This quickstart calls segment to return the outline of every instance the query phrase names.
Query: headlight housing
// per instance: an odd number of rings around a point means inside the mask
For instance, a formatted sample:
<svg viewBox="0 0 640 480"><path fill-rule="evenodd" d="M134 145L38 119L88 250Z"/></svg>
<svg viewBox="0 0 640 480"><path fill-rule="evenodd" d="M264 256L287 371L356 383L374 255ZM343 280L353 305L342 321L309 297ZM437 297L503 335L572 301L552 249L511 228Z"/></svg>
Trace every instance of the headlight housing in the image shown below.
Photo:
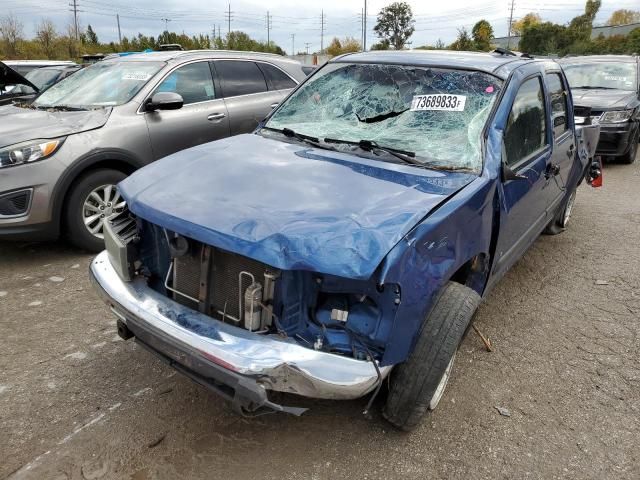
<svg viewBox="0 0 640 480"><path fill-rule="evenodd" d="M633 113L633 109L628 110L621 110L604 112L600 119L600 123L622 123L628 121L631 117Z"/></svg>
<svg viewBox="0 0 640 480"><path fill-rule="evenodd" d="M53 155L62 145L66 137L55 139L45 139L35 140L13 145L0 149L0 168L8 167L32 162L44 159Z"/></svg>

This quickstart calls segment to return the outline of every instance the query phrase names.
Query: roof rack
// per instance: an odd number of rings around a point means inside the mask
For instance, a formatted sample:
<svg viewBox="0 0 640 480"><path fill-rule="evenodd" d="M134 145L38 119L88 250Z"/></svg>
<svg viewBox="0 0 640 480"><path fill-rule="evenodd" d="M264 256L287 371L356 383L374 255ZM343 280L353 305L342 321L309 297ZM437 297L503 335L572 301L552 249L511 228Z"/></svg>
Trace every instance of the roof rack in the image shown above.
<svg viewBox="0 0 640 480"><path fill-rule="evenodd" d="M508 49L500 47L496 47L493 51L492 53L496 53L507 56L518 56L514 52Z"/></svg>

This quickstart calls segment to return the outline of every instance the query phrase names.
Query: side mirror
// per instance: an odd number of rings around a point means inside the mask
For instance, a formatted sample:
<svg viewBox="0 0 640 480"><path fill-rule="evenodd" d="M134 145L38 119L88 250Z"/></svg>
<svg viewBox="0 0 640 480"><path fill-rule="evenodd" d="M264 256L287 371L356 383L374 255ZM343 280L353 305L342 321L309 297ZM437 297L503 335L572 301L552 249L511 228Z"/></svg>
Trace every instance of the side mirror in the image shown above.
<svg viewBox="0 0 640 480"><path fill-rule="evenodd" d="M174 92L157 92L145 102L145 111L168 110L176 110L182 108L184 102L182 96Z"/></svg>
<svg viewBox="0 0 640 480"><path fill-rule="evenodd" d="M516 174L507 164L506 161L507 157L505 144L503 139L501 150L502 155L501 164L501 175L503 183L508 181L517 180L526 180L529 179L525 176Z"/></svg>

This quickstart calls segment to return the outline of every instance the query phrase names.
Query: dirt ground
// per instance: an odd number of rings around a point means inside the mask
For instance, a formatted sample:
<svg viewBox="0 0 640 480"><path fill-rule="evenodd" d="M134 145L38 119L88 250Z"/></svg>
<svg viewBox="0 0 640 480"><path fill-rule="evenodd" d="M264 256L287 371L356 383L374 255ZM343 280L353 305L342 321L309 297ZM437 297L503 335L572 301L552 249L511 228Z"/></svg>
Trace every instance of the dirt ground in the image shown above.
<svg viewBox="0 0 640 480"><path fill-rule="evenodd" d="M542 236L482 304L475 322L491 340L496 351L488 354L477 336L471 333L462 344L451 383L438 409L412 434L397 433L381 420L379 400L371 420L360 414L366 400L348 402L302 401L312 409L301 418L273 414L248 420L237 416L214 395L181 376L132 342L117 338L114 319L89 286L87 271L90 257L63 244L0 244L0 479L244 479L425 478L511 479L516 478L639 479L640 471L640 161L631 166L607 165L603 190L580 187L570 229L559 236ZM511 416L502 416L496 407L506 408Z"/></svg>

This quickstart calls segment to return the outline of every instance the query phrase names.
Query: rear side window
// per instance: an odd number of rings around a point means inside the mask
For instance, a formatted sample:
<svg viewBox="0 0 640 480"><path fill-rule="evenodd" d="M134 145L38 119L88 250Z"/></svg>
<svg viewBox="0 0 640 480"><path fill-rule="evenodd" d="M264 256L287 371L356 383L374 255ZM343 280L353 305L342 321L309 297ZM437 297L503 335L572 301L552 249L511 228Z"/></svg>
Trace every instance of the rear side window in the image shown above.
<svg viewBox="0 0 640 480"><path fill-rule="evenodd" d="M294 88L296 85L295 81L291 79L288 75L278 68L272 65L264 63L258 63L258 65L263 72L270 90L281 90Z"/></svg>
<svg viewBox="0 0 640 480"><path fill-rule="evenodd" d="M567 93L560 75L556 73L552 73L546 75L547 83L551 98L551 115L553 126L554 135L559 136L568 130L567 111L568 113L567 102Z"/></svg>
<svg viewBox="0 0 640 480"><path fill-rule="evenodd" d="M224 96L229 97L264 92L268 91L265 78L262 72L254 62L247 61L221 60L215 62L215 67L217 74L220 78Z"/></svg>
<svg viewBox="0 0 640 480"><path fill-rule="evenodd" d="M214 86L210 68L208 62L196 62L178 68L165 78L157 88L155 92L174 92L181 95L185 105L200 102L211 100L215 98Z"/></svg>
<svg viewBox="0 0 640 480"><path fill-rule="evenodd" d="M540 76L524 81L516 96L507 123L504 140L506 153L506 164L511 165L518 163L543 148L547 143L546 131L547 127L543 89Z"/></svg>

